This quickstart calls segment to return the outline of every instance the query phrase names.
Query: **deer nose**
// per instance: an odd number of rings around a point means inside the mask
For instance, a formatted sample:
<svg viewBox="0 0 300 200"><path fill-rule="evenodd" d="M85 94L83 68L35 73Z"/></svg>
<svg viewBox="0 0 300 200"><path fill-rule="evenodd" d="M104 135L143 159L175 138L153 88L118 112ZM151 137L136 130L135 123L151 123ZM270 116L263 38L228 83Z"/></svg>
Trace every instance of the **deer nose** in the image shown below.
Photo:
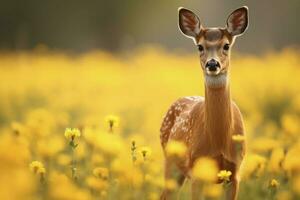
<svg viewBox="0 0 300 200"><path fill-rule="evenodd" d="M220 68L220 66L219 62L214 59L209 60L206 64L206 68L210 71L217 71L217 68Z"/></svg>

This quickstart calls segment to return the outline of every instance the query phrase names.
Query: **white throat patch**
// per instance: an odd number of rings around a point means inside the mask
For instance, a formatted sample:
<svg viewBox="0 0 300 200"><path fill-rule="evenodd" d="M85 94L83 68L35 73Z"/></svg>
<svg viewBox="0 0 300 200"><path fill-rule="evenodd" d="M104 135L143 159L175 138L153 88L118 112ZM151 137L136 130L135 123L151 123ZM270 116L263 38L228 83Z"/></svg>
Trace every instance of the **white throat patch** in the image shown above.
<svg viewBox="0 0 300 200"><path fill-rule="evenodd" d="M227 74L228 73L224 73L214 76L209 75L205 74L205 81L207 86L210 87L216 88L219 87L225 86L227 83L229 78Z"/></svg>

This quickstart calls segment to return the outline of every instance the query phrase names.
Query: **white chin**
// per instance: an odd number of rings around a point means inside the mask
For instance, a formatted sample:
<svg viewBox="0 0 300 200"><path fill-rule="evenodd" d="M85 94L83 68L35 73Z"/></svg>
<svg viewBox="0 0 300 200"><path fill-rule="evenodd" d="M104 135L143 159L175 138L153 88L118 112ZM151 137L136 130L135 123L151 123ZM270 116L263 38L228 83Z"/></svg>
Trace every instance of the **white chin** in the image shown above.
<svg viewBox="0 0 300 200"><path fill-rule="evenodd" d="M218 67L216 71L209 71L207 68L206 73L206 75L215 76L219 75L219 74L221 70L220 70Z"/></svg>
<svg viewBox="0 0 300 200"><path fill-rule="evenodd" d="M217 76L219 73L219 71L207 71L206 74L210 76Z"/></svg>
<svg viewBox="0 0 300 200"><path fill-rule="evenodd" d="M210 74L206 73L205 76L205 82L208 87L221 87L226 85L228 81L227 82L228 78L227 73L216 73Z"/></svg>

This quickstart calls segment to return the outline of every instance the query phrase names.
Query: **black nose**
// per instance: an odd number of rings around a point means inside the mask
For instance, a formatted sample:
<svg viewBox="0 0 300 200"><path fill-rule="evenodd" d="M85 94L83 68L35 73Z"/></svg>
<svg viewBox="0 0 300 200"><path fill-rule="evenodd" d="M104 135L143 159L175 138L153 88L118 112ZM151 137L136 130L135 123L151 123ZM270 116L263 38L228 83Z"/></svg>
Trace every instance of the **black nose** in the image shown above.
<svg viewBox="0 0 300 200"><path fill-rule="evenodd" d="M206 69L207 67L209 71L216 71L220 66L219 62L214 59L209 60L206 64Z"/></svg>

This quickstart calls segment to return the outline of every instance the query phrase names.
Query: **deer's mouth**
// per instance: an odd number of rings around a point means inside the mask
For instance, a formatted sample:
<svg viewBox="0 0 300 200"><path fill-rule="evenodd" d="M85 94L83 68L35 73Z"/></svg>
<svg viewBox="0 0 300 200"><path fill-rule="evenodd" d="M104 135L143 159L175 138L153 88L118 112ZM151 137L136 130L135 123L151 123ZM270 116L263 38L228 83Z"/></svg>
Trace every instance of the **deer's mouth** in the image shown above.
<svg viewBox="0 0 300 200"><path fill-rule="evenodd" d="M216 69L218 70L212 71L211 71L207 69L206 68L205 72L207 76L213 76L211 77L215 76L219 76L222 75L227 74L227 69L222 68L224 69L218 68Z"/></svg>
<svg viewBox="0 0 300 200"><path fill-rule="evenodd" d="M219 67L214 70L213 71L208 69L207 67L206 69L206 75L212 76L216 76L220 74L221 70Z"/></svg>

